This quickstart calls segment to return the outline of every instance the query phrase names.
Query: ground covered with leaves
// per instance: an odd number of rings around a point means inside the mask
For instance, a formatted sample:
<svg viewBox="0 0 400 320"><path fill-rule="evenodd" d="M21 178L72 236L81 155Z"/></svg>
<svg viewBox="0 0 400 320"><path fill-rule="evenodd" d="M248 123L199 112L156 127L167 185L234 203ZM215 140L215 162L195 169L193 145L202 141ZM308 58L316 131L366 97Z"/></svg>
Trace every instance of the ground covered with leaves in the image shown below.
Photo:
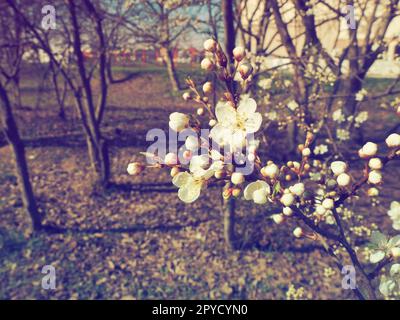
<svg viewBox="0 0 400 320"><path fill-rule="evenodd" d="M166 128L168 114L173 110L188 110L193 107L171 94L166 81L160 81L159 75L151 74L136 77L129 82L112 87L107 112L102 130L110 144L113 180L110 188L103 194L92 193L86 149L79 120L72 107L67 110L67 121L59 120L55 106L41 105L36 109L25 108L17 112L19 126L27 148L27 157L31 172L31 178L40 209L45 216L45 223L62 229L55 233L43 233L32 235L29 230L29 220L23 211L14 172L10 148L4 143L0 149L0 299L215 299L224 298L259 299L280 299L293 298L298 293L304 299L335 299L352 297L350 292L342 289L340 273L319 246L307 240L295 240L291 233L295 224L291 222L277 227L266 213L250 203L238 201L237 233L242 241L242 249L233 251L226 248L223 237L220 190L216 187L208 189L195 204L183 204L169 185L170 179L168 171L148 170L143 176L132 178L126 174L126 165L138 157L138 153L146 148L145 133L151 128ZM41 286L43 265L53 265L56 270L56 290L44 290ZM378 222L388 219L384 210L377 210L366 203L363 214ZM393 189L383 194L383 201L393 199L393 192L399 192L399 185L394 176L387 178Z"/></svg>

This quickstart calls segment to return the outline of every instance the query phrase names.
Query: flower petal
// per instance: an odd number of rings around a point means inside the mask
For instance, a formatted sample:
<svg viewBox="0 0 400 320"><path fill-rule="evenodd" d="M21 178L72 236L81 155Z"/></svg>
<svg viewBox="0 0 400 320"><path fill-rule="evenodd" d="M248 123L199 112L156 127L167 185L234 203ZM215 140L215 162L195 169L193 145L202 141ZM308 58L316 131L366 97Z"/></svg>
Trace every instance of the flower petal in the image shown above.
<svg viewBox="0 0 400 320"><path fill-rule="evenodd" d="M182 173L178 173L173 179L172 182L176 187L180 187L188 183L192 177L188 172L180 172Z"/></svg>
<svg viewBox="0 0 400 320"><path fill-rule="evenodd" d="M223 102L218 102L215 109L215 114L218 121L220 123L225 126L228 126L236 121L236 111L234 108Z"/></svg>
<svg viewBox="0 0 400 320"><path fill-rule="evenodd" d="M373 263L377 263L382 260L383 260L385 256L385 252L380 250L375 252L370 255L370 262Z"/></svg>
<svg viewBox="0 0 400 320"><path fill-rule="evenodd" d="M254 133L258 131L262 123L262 115L259 113L257 112L252 114L246 119L245 124L246 133Z"/></svg>
<svg viewBox="0 0 400 320"><path fill-rule="evenodd" d="M179 199L186 203L191 203L198 199L200 195L202 184L200 183L195 183L191 184L188 184L183 187L179 189L178 194Z"/></svg>
<svg viewBox="0 0 400 320"><path fill-rule="evenodd" d="M237 109L237 112L241 114L249 115L254 114L257 108L257 104L255 100L251 98L243 98L245 99L241 100Z"/></svg>

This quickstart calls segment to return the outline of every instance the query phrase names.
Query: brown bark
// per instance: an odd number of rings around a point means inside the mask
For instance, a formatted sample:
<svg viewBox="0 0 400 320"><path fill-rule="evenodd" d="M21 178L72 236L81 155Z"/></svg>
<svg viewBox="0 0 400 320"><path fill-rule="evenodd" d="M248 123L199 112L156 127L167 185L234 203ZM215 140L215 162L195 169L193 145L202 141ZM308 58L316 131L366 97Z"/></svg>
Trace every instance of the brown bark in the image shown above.
<svg viewBox="0 0 400 320"><path fill-rule="evenodd" d="M168 48L162 48L163 56L164 60L166 64L168 76L173 90L175 91L179 91L180 90L180 86L178 77L176 71L175 64L173 58L173 52Z"/></svg>
<svg viewBox="0 0 400 320"><path fill-rule="evenodd" d="M235 46L235 30L234 25L233 4L233 0L222 0L222 8L224 23L224 39L226 55L227 55L228 59L232 64L233 61L233 50Z"/></svg>
<svg viewBox="0 0 400 320"><path fill-rule="evenodd" d="M93 98L93 92L89 77L86 73L85 64L81 46L80 30L77 15L75 2L69 0L69 9L71 17L71 23L73 27L73 43L74 51L76 56L80 79L82 84L85 98L85 102L78 101L81 115L85 130L86 138L91 166L93 170L96 186L105 187L108 183L110 172L110 165L107 145L105 139L101 136L100 125L106 103L107 89L106 77L105 50L104 38L101 27L101 20L97 15L94 8L89 1L84 1L90 12L95 15L97 36L99 37L100 45L100 60L99 69L101 85L101 89L98 106L95 109ZM80 96L75 97L80 100Z"/></svg>
<svg viewBox="0 0 400 320"><path fill-rule="evenodd" d="M235 200L232 196L228 199L223 199L222 209L223 217L224 235L226 246L230 249L236 249L237 247L237 243L235 233ZM226 187L230 186L229 182Z"/></svg>
<svg viewBox="0 0 400 320"><path fill-rule="evenodd" d="M26 162L24 145L20 138L17 126L13 116L10 102L6 90L0 82L0 94L1 106L0 110L2 126L2 130L6 138L12 149L14 158L17 178L19 186L21 190L21 195L24 209L31 219L33 228L35 230L41 229L41 217L38 211L34 195L29 176L29 170Z"/></svg>

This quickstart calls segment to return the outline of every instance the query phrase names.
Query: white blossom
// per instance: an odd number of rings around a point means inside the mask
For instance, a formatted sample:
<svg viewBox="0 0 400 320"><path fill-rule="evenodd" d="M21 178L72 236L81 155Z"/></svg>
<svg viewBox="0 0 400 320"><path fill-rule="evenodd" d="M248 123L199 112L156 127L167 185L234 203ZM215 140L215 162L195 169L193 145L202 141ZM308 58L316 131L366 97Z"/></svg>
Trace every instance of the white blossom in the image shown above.
<svg viewBox="0 0 400 320"><path fill-rule="evenodd" d="M247 185L244 191L244 198L247 200L253 200L255 203L260 204L266 204L268 195L270 195L271 190L270 186L264 181L262 180L258 180L256 181L251 183Z"/></svg>
<svg viewBox="0 0 400 320"><path fill-rule="evenodd" d="M390 209L388 212L388 214L392 220L392 225L395 230L400 230L400 202L394 201L391 204Z"/></svg>
<svg viewBox="0 0 400 320"><path fill-rule="evenodd" d="M246 141L247 134L255 133L259 130L262 121L262 117L260 113L256 112L257 105L254 99L249 98L240 101L238 108L235 110L233 107L226 103L218 103L215 109L216 118L218 122L211 130L210 135L213 140L220 145L229 145L232 150L244 148Z"/></svg>

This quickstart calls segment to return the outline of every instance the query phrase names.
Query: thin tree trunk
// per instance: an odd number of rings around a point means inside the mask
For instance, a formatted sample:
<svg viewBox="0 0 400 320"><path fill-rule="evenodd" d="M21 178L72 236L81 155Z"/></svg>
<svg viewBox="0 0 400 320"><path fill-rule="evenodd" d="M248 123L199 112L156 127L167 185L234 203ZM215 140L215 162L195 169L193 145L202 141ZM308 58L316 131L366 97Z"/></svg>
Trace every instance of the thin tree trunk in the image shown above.
<svg viewBox="0 0 400 320"><path fill-rule="evenodd" d="M223 199L222 209L223 217L224 234L225 242L228 248L232 249L236 249L237 245L237 243L235 235L235 200L232 196L228 198L230 199ZM227 186L230 186L230 183L228 183Z"/></svg>
<svg viewBox="0 0 400 320"><path fill-rule="evenodd" d="M21 195L24 208L31 218L33 229L37 231L42 228L41 217L38 211L32 187L30 181L28 168L25 156L25 151L23 143L20 138L17 126L13 116L10 102L5 88L0 83L1 112L2 128L5 136L13 151L14 158L18 183L21 189Z"/></svg>
<svg viewBox="0 0 400 320"><path fill-rule="evenodd" d="M233 63L233 50L235 46L235 32L234 25L233 4L233 0L222 0L222 8L224 23L224 38L226 54L228 58L229 62Z"/></svg>
<svg viewBox="0 0 400 320"><path fill-rule="evenodd" d="M173 59L173 55L172 51L168 48L163 48L164 53L164 57L167 69L168 75L172 88L175 92L180 90L180 86L178 77L176 71L175 64Z"/></svg>
<svg viewBox="0 0 400 320"><path fill-rule="evenodd" d="M89 155L90 160L93 171L95 174L94 180L94 185L103 188L107 187L108 182L110 177L110 164L108 152L108 148L107 141L101 138L97 138L93 139L87 136L87 143Z"/></svg>

